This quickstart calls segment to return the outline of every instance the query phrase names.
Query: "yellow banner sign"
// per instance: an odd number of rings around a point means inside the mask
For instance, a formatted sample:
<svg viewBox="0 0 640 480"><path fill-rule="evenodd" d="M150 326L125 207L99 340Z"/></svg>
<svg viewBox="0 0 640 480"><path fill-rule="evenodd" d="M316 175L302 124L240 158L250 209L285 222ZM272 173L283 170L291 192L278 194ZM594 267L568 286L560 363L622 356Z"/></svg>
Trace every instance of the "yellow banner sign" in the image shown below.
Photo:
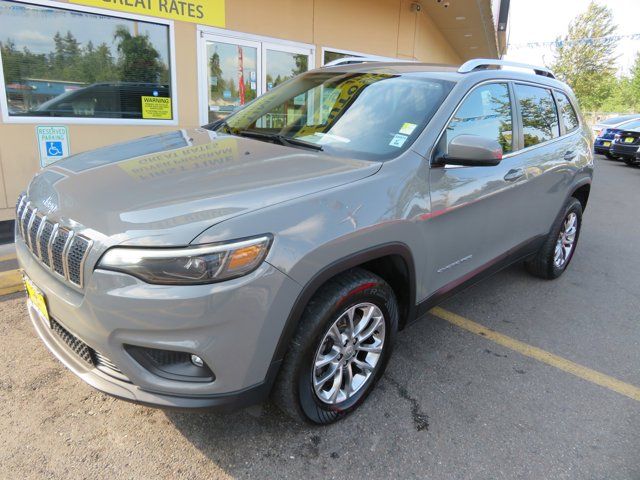
<svg viewBox="0 0 640 480"><path fill-rule="evenodd" d="M73 3L133 13L201 24L219 27L225 27L225 0L69 0Z"/></svg>
<svg viewBox="0 0 640 480"><path fill-rule="evenodd" d="M171 102L171 98L165 97L141 96L142 108L142 117L145 119L172 119Z"/></svg>

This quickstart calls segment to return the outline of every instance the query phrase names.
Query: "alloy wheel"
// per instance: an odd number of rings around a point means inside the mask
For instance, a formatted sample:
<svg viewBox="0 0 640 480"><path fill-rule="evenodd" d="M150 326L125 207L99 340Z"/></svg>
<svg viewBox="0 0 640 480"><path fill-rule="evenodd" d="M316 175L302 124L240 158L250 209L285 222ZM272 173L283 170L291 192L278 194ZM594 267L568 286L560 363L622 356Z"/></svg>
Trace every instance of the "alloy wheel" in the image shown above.
<svg viewBox="0 0 640 480"><path fill-rule="evenodd" d="M570 212L565 219L559 234L554 253L554 265L558 268L563 268L568 261L575 246L576 235L578 226L578 218L575 212Z"/></svg>
<svg viewBox="0 0 640 480"><path fill-rule="evenodd" d="M385 318L379 307L372 303L365 302L352 306L340 314L326 333L317 350L312 368L312 382L316 396L324 403L334 405L348 400L361 390L376 369L381 360L385 339Z"/></svg>

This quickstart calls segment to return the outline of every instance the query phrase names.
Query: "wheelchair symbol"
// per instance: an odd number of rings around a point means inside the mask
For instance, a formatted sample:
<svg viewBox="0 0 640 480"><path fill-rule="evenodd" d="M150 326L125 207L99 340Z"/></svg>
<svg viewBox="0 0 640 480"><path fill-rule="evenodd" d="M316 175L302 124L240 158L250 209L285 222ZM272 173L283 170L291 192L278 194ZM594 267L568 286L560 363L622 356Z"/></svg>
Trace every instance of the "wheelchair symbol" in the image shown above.
<svg viewBox="0 0 640 480"><path fill-rule="evenodd" d="M63 153L62 142L58 141L54 141L50 142L46 142L46 146L45 144L47 155L51 157L63 156Z"/></svg>

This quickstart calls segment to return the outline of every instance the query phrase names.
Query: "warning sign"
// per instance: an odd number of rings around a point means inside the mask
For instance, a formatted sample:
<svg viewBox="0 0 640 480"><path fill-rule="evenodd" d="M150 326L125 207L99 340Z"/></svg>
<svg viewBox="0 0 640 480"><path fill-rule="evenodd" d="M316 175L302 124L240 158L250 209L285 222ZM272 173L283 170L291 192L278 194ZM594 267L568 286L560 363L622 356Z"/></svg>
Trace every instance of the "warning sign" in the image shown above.
<svg viewBox="0 0 640 480"><path fill-rule="evenodd" d="M142 106L142 117L145 119L172 119L171 102L171 98L167 97L141 96Z"/></svg>

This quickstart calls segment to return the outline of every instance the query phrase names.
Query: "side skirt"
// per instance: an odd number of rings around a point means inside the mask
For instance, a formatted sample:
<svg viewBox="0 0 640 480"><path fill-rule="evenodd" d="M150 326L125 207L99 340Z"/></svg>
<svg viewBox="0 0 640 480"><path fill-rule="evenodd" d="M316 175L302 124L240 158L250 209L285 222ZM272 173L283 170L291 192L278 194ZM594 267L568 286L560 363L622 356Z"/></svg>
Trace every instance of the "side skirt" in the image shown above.
<svg viewBox="0 0 640 480"><path fill-rule="evenodd" d="M506 268L535 254L541 247L546 237L545 235L540 235L515 247L474 270L466 275L442 287L424 300L417 304L416 309L416 314L412 321L406 324L413 323L427 314L429 310L456 294L472 286Z"/></svg>

